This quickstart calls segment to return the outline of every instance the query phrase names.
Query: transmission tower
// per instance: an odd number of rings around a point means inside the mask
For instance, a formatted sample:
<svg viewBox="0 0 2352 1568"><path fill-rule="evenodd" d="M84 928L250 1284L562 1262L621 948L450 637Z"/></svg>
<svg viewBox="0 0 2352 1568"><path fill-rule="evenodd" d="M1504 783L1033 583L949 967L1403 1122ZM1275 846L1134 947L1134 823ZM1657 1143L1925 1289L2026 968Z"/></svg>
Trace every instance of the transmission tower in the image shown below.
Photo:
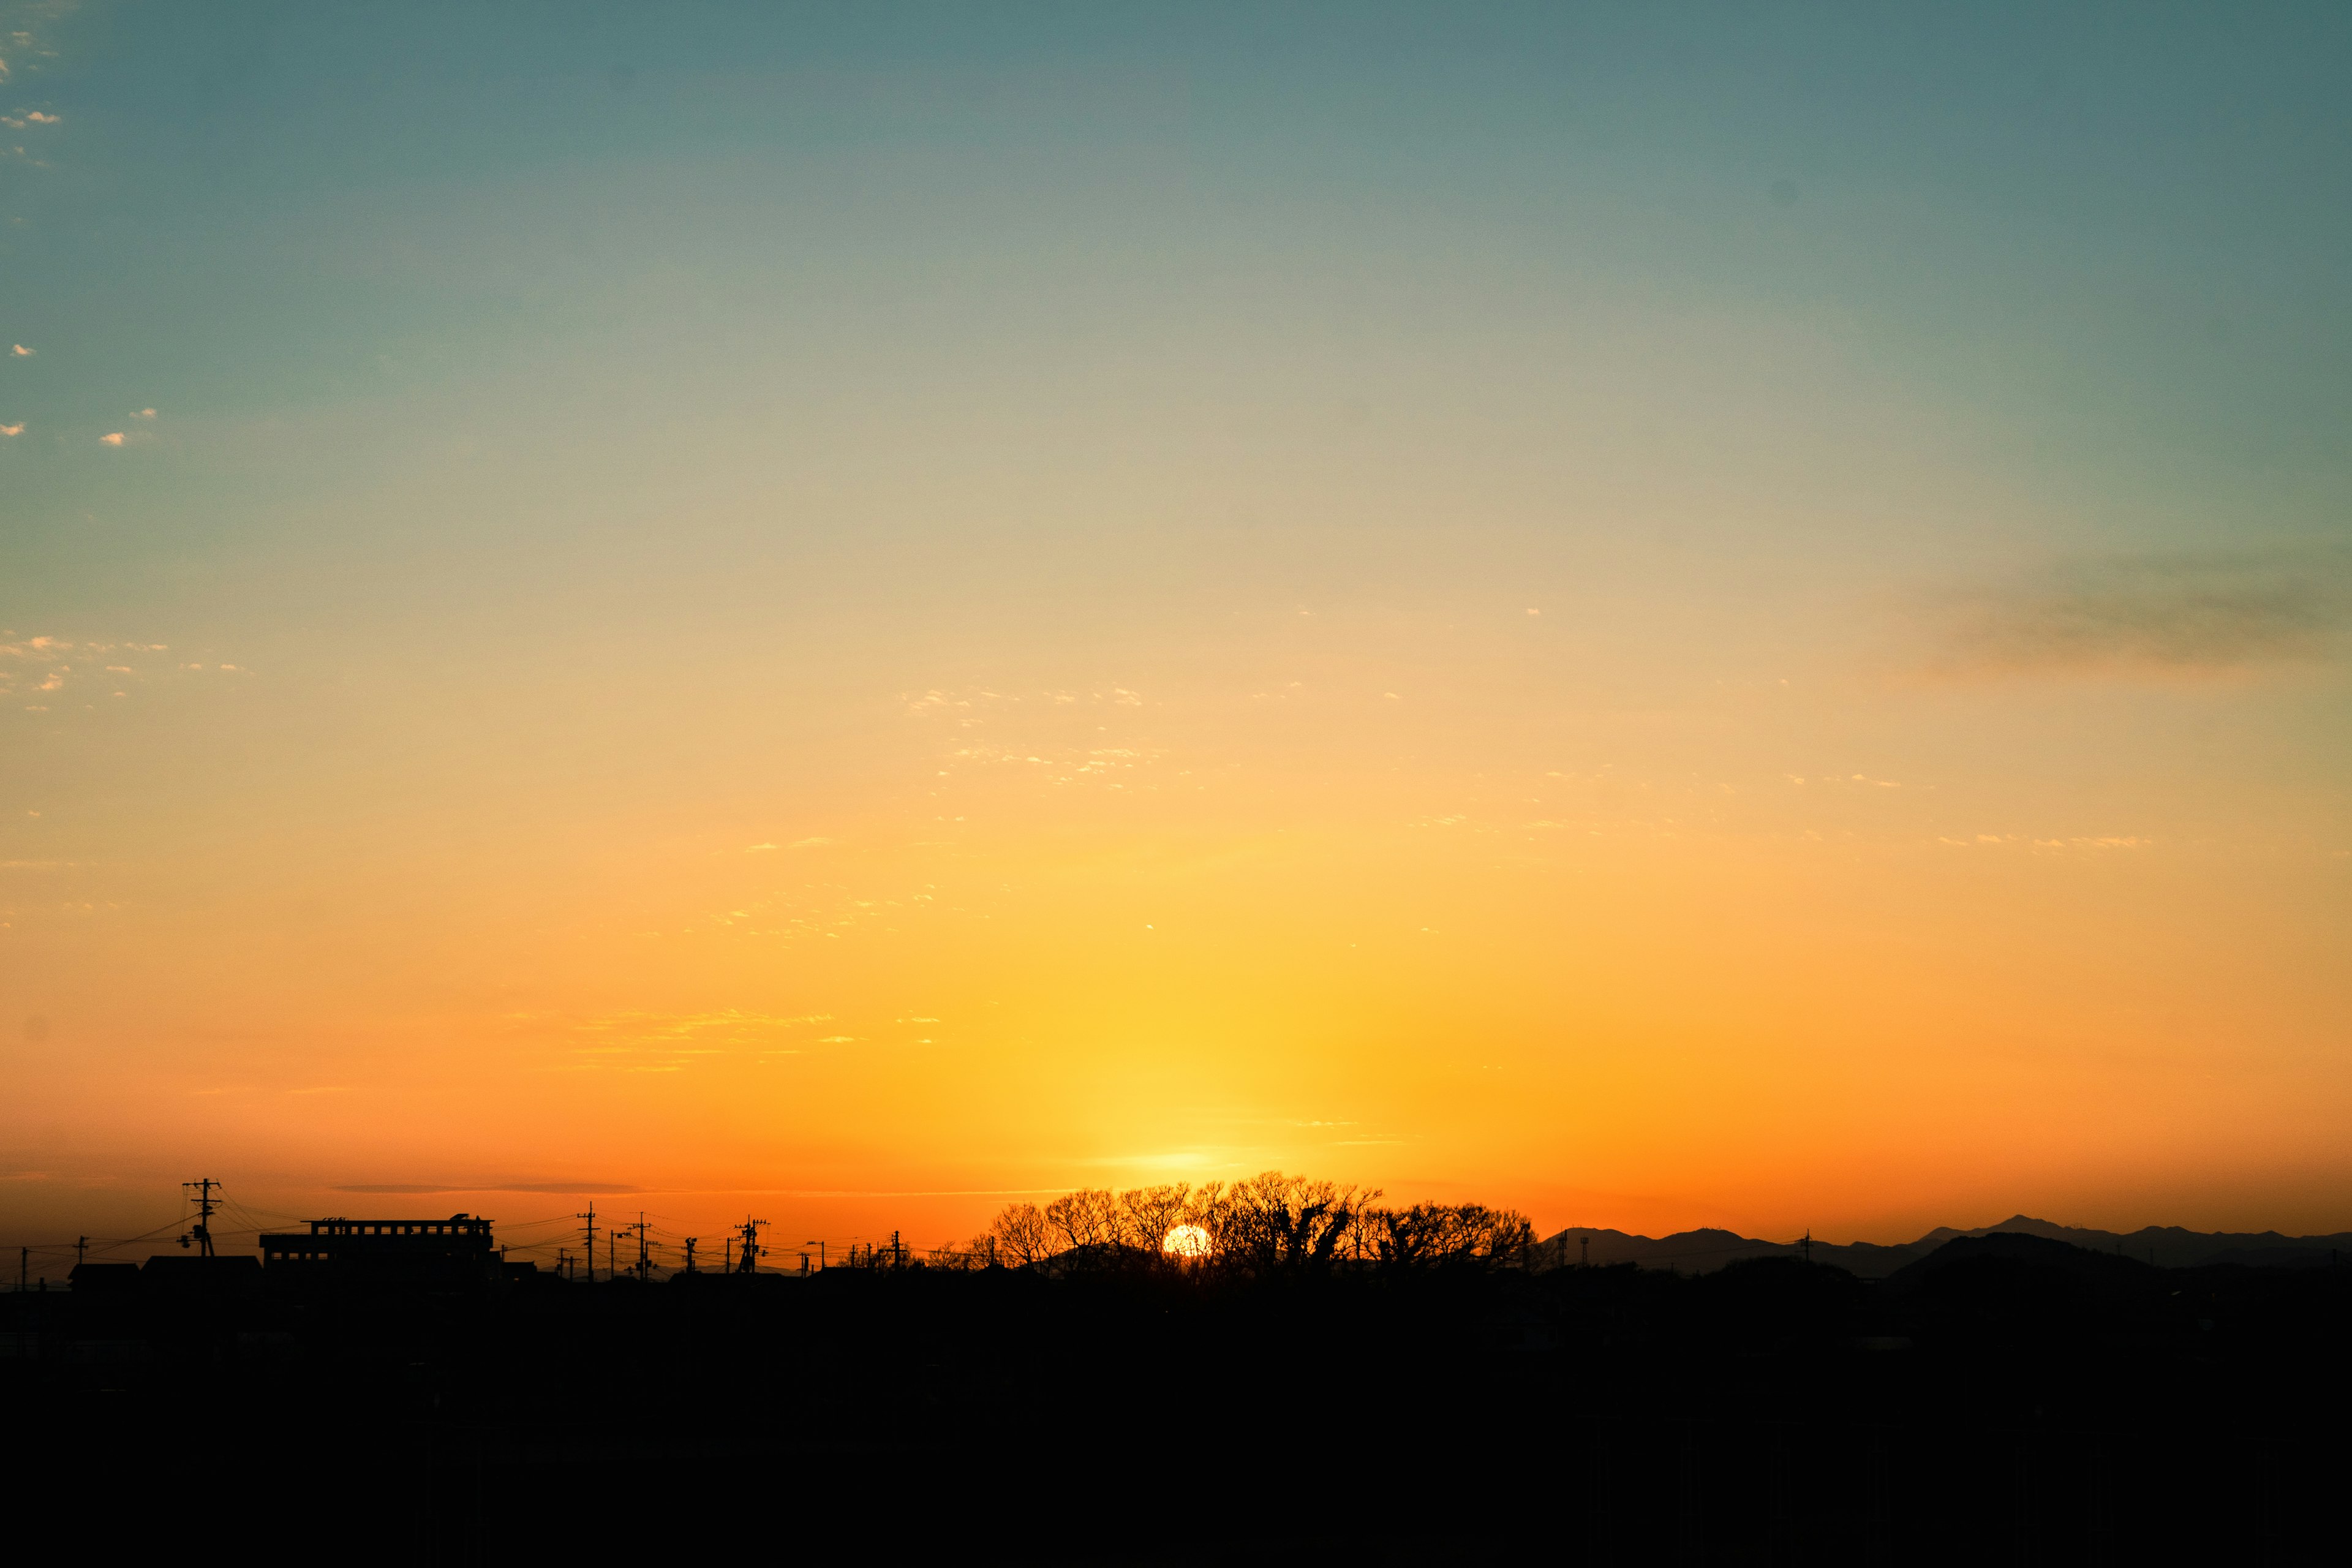
<svg viewBox="0 0 2352 1568"><path fill-rule="evenodd" d="M748 1218L738 1232L741 1244L740 1258L734 1270L747 1275L756 1272L757 1260L763 1250L758 1241L758 1227L772 1223L762 1219Z"/></svg>

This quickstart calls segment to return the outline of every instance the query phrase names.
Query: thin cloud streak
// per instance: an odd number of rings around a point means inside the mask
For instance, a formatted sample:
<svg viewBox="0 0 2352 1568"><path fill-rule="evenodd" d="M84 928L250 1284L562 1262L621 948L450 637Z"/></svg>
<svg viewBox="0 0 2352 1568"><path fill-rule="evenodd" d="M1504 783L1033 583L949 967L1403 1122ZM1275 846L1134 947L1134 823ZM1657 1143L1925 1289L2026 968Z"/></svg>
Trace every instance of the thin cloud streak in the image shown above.
<svg viewBox="0 0 2352 1568"><path fill-rule="evenodd" d="M2269 556L2145 557L2074 564L2036 581L1979 590L1948 601L1927 616L1939 645L1927 661L1927 673L1948 679L2120 675L2192 678L2238 673L2261 666L2316 660L2329 654L2336 634L2352 617L2352 573L2339 553L2283 552Z"/></svg>
<svg viewBox="0 0 2352 1568"><path fill-rule="evenodd" d="M601 1183L536 1183L529 1184L494 1184L473 1185L443 1185L406 1184L345 1184L330 1187L331 1192L378 1195L493 1193L521 1193L559 1195L569 1194L636 1194L646 1190L632 1185Z"/></svg>

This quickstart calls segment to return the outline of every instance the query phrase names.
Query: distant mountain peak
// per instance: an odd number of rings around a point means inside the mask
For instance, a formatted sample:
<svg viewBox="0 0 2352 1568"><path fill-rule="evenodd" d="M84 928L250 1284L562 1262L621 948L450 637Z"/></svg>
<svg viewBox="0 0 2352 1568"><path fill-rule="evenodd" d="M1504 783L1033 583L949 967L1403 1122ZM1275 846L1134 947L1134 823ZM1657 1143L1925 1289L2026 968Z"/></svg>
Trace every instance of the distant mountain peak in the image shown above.
<svg viewBox="0 0 2352 1568"><path fill-rule="evenodd" d="M2200 1233L2179 1226L2147 1226L2127 1235L2064 1225L2020 1213L1996 1224L1964 1229L1938 1226L1912 1242L1892 1244L1811 1242L1811 1259L1843 1268L1863 1278L1882 1279L1953 1242L2001 1235L2026 1236L2163 1267L2194 1267L2210 1263L2279 1266L2326 1265L2334 1255L2352 1255L2352 1232L2295 1237L2271 1229L2259 1233ZM1747 1237L1724 1228L1702 1227L1654 1238L1612 1229L1568 1227L1539 1243L1537 1254L1541 1265L1620 1264L1704 1273L1748 1258L1800 1256L1799 1241L1776 1242Z"/></svg>

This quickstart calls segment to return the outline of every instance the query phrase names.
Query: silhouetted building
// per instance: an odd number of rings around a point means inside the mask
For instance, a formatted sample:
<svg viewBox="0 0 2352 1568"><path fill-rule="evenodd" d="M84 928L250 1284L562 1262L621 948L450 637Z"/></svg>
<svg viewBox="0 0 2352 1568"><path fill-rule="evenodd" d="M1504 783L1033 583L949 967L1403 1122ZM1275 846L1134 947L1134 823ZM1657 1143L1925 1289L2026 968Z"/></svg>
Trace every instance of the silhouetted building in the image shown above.
<svg viewBox="0 0 2352 1568"><path fill-rule="evenodd" d="M453 1288L495 1283L502 1278L499 1251L492 1239L492 1221L460 1214L443 1219L356 1219L338 1217L310 1220L309 1233L265 1235L259 1238L260 1250L273 1278L313 1276L371 1284Z"/></svg>

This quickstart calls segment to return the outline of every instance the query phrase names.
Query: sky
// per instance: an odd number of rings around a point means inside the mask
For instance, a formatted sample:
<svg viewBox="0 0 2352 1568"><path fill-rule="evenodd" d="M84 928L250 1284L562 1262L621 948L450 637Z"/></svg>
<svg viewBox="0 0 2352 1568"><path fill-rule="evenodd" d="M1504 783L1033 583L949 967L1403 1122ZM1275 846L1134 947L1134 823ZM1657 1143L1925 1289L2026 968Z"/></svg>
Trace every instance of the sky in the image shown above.
<svg viewBox="0 0 2352 1568"><path fill-rule="evenodd" d="M168 1228L188 1178L223 1180L247 1216L475 1212L553 1237L587 1202L700 1236L755 1215L779 1241L967 1237L1003 1203L1079 1186L1227 1179L1276 1167L1570 1224L1889 1241L2021 1213L2103 1227L2352 1228L2352 640L2351 14L2336 5L81 5L0 2L0 1241Z"/></svg>

